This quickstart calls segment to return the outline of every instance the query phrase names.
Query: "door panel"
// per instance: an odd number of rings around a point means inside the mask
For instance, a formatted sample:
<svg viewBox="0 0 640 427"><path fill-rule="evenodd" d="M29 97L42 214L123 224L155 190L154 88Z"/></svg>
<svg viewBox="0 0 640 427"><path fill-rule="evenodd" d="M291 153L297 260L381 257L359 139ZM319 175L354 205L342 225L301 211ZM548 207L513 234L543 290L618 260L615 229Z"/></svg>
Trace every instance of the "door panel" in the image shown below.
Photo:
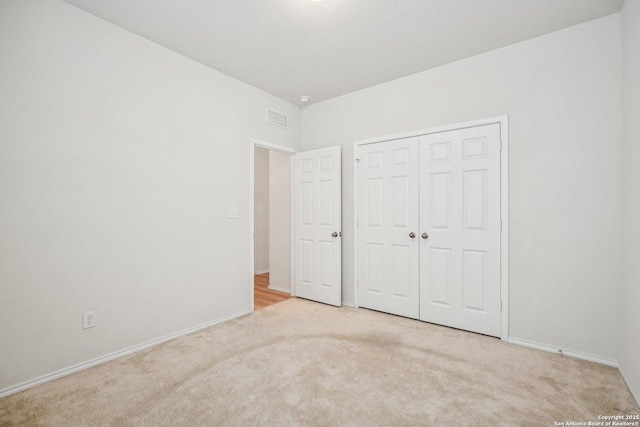
<svg viewBox="0 0 640 427"><path fill-rule="evenodd" d="M451 222L451 173L441 173L431 175L429 198L430 196L430 208L431 206L430 218L431 228L444 229L449 229Z"/></svg>
<svg viewBox="0 0 640 427"><path fill-rule="evenodd" d="M294 283L296 296L340 307L342 298L341 279L341 156L340 146L321 149L294 154L294 222L295 226ZM335 232L336 236L331 235Z"/></svg>
<svg viewBox="0 0 640 427"><path fill-rule="evenodd" d="M360 306L417 319L419 315L419 237L409 238L409 233L418 233L418 137L361 146L358 152L359 163L358 184L359 188L357 204L359 213L358 218L358 301Z"/></svg>
<svg viewBox="0 0 640 427"><path fill-rule="evenodd" d="M486 267L487 251L463 250L462 262L463 266L463 276L462 280L463 298L463 309L474 310L481 312L485 312L485 302L484 300L486 283Z"/></svg>
<svg viewBox="0 0 640 427"><path fill-rule="evenodd" d="M428 259L428 268L425 273L430 275L429 279L431 287L431 297L430 302L436 304L450 306L451 302L450 272L451 270L451 253L450 249L442 248L429 248Z"/></svg>
<svg viewBox="0 0 640 427"><path fill-rule="evenodd" d="M420 262L420 319L435 323L495 336L500 334L500 124L495 124L428 135L420 136L420 187L421 233L428 233L428 239L421 239Z"/></svg>

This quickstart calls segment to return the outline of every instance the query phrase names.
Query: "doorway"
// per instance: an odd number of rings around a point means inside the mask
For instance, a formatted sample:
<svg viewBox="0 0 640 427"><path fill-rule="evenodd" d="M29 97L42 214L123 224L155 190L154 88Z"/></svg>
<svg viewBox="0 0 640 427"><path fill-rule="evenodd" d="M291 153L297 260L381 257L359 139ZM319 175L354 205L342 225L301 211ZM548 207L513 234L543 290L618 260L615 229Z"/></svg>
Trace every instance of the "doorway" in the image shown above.
<svg viewBox="0 0 640 427"><path fill-rule="evenodd" d="M291 234L291 157L295 150L252 139L251 143L252 159L252 225L253 230L252 261L252 292L251 299L253 311L289 299L292 295Z"/></svg>
<svg viewBox="0 0 640 427"><path fill-rule="evenodd" d="M335 146L301 152L282 146L251 138L250 153L250 225L251 229L250 250L250 309L255 311L256 287L255 273L268 273L267 290L337 306L342 305L341 228L341 206L342 192L341 169L341 146ZM268 181L269 197L265 200L266 192L265 185ZM262 240L268 229L268 243ZM263 222L268 209L268 219Z"/></svg>

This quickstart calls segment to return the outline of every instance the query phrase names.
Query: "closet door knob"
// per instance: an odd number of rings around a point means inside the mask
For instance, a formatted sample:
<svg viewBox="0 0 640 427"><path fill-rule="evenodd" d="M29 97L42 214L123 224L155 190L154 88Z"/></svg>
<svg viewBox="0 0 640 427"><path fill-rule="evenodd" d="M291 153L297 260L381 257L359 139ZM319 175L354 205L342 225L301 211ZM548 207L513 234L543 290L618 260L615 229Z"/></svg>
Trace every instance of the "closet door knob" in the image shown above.
<svg viewBox="0 0 640 427"><path fill-rule="evenodd" d="M422 233L421 237L424 239L428 239L429 235L425 232L426 233Z"/></svg>
<svg viewBox="0 0 640 427"><path fill-rule="evenodd" d="M334 232L330 235L335 238L336 237L338 236L338 233L336 232Z"/></svg>
<svg viewBox="0 0 640 427"><path fill-rule="evenodd" d="M417 237L416 236L414 232L410 232L409 235L409 237L413 239L413 238Z"/></svg>

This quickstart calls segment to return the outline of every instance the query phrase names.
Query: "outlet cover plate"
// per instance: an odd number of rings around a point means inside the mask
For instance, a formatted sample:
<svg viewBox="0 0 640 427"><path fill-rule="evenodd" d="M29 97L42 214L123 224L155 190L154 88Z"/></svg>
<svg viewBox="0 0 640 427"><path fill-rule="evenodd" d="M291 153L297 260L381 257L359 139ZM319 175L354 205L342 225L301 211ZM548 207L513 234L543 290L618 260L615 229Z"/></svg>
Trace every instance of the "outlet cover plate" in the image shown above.
<svg viewBox="0 0 640 427"><path fill-rule="evenodd" d="M91 328L96 326L96 322L95 311L88 311L90 312L85 312L83 315L83 327L84 329Z"/></svg>

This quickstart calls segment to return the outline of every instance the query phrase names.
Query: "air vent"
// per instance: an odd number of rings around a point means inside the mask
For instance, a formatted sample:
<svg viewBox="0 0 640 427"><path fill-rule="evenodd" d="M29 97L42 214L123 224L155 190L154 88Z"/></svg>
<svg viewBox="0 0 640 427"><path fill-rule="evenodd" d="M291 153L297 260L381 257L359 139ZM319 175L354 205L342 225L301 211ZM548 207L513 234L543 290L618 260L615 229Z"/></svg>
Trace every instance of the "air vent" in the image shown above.
<svg viewBox="0 0 640 427"><path fill-rule="evenodd" d="M267 122L284 128L288 128L288 117L286 114L267 108L267 115L266 120Z"/></svg>

